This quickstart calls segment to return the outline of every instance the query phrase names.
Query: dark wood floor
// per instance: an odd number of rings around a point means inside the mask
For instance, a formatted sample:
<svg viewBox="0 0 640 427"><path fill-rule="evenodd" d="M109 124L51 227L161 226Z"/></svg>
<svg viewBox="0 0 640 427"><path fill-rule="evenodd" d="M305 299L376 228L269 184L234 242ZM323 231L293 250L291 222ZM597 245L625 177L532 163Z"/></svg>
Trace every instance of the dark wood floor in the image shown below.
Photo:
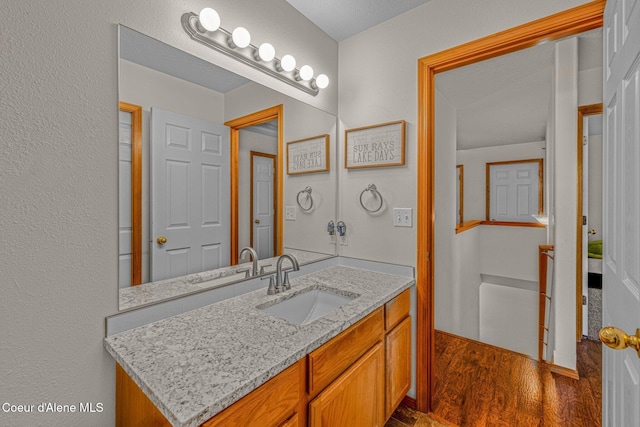
<svg viewBox="0 0 640 427"><path fill-rule="evenodd" d="M577 365L580 381L551 373L547 364L540 363L525 356L485 344L436 331L436 386L433 412L437 417L459 426L601 426L601 343L587 340L578 344L578 361ZM426 415L417 413L401 406L385 427L404 427L443 426Z"/></svg>

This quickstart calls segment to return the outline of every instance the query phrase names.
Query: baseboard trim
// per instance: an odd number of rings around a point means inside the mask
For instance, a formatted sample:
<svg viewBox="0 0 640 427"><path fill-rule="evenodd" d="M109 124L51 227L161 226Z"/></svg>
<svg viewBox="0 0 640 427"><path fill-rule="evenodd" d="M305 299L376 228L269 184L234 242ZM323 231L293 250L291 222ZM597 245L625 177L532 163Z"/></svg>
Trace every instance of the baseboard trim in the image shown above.
<svg viewBox="0 0 640 427"><path fill-rule="evenodd" d="M402 404L414 410L416 410L417 406L416 400L415 399L408 396L405 396L402 401L401 404Z"/></svg>
<svg viewBox="0 0 640 427"><path fill-rule="evenodd" d="M553 373L567 377L577 380L579 380L579 375L577 370L573 369L571 369L559 366L552 363L551 365L550 363L550 371Z"/></svg>

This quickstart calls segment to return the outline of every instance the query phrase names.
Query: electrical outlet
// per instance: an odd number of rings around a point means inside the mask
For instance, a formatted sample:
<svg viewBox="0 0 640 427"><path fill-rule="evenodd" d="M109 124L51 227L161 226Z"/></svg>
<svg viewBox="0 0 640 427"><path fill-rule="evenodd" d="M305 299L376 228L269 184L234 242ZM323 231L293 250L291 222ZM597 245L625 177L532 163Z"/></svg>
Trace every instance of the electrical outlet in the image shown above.
<svg viewBox="0 0 640 427"><path fill-rule="evenodd" d="M296 207L294 206L285 206L285 220L294 221L296 220Z"/></svg>
<svg viewBox="0 0 640 427"><path fill-rule="evenodd" d="M393 213L393 225L397 227L412 227L412 208L394 208Z"/></svg>

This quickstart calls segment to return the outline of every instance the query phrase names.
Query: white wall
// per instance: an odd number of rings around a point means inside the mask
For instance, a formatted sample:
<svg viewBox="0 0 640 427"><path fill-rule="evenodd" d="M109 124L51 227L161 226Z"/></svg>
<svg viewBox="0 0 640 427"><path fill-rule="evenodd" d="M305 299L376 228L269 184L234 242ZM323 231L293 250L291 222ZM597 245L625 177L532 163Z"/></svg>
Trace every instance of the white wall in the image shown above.
<svg viewBox="0 0 640 427"><path fill-rule="evenodd" d="M464 221L486 219L486 163L491 162L544 158L545 154L544 148L545 144L544 140L535 142L523 143L456 151L456 163L464 165L464 174L463 191ZM543 163L543 169L547 165Z"/></svg>
<svg viewBox="0 0 640 427"><path fill-rule="evenodd" d="M589 137L588 174L588 229L596 229L596 235L589 235L589 240L602 240L602 235L603 187L602 188L603 180L603 146L602 135L594 135Z"/></svg>
<svg viewBox="0 0 640 427"><path fill-rule="evenodd" d="M480 243L479 253L480 257L480 274L498 276L529 281L538 282L538 246L546 243L546 228L526 227L507 227L486 225L479 227L480 231L479 239Z"/></svg>
<svg viewBox="0 0 640 427"><path fill-rule="evenodd" d="M114 426L115 364L103 347L104 318L118 310L117 286L118 278L117 188L118 92L117 23L123 24L205 59L218 60L227 68L243 76L256 76L265 85L276 87L334 113L337 109L337 43L302 17L283 0L215 2L226 29L241 24L250 29L256 41L269 40L282 52L287 51L332 78L332 85L315 99L190 40L180 26L180 14L212 5L207 0L154 1L150 0L101 2L81 0L57 0L49 2L5 0L0 15L0 142L0 227L3 243L0 249L1 290L0 295L1 352L0 377L3 401L22 403L56 402L60 403L103 402L104 412L96 415L62 414L25 415L0 413L0 425Z"/></svg>
<svg viewBox="0 0 640 427"><path fill-rule="evenodd" d="M555 118L554 122L555 188L555 213L555 242L554 277L555 343L554 364L570 369L576 369L576 338L575 334L576 314L576 230L577 198L576 190L577 182L577 122L578 94L577 37L557 42L555 48L554 110Z"/></svg>

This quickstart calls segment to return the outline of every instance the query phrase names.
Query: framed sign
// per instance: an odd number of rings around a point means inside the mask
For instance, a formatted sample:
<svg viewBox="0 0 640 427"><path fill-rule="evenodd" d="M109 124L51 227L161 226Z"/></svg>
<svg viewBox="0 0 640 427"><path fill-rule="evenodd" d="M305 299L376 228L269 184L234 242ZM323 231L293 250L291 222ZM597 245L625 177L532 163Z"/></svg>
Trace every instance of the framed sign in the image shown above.
<svg viewBox="0 0 640 427"><path fill-rule="evenodd" d="M345 168L349 169L391 166L399 166L405 164L405 120L346 130L345 133Z"/></svg>
<svg viewBox="0 0 640 427"><path fill-rule="evenodd" d="M330 138L328 134L317 136L287 143L287 175L293 175L329 171L330 167L330 160L328 154L330 152L329 145Z"/></svg>

